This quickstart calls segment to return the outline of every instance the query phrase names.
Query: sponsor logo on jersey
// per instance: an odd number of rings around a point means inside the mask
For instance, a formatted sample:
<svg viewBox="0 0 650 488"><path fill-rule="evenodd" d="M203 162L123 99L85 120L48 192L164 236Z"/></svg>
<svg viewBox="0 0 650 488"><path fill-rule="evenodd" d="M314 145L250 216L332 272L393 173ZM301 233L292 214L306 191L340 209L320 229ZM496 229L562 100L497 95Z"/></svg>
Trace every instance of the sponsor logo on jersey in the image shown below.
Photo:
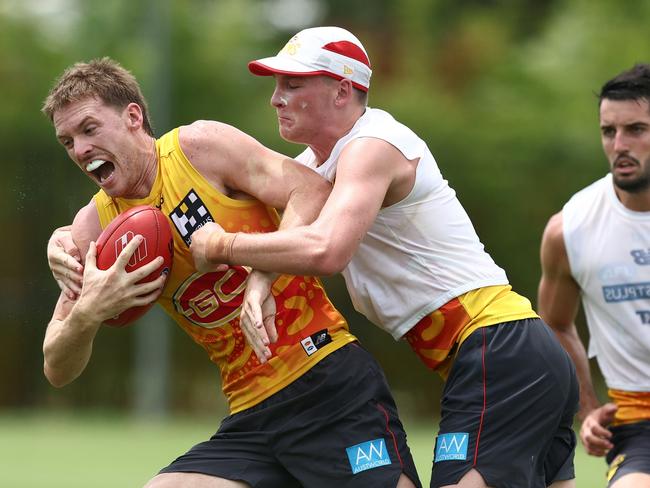
<svg viewBox="0 0 650 488"><path fill-rule="evenodd" d="M467 460L468 438L468 433L447 433L438 435L436 441L434 462L450 461L455 460Z"/></svg>
<svg viewBox="0 0 650 488"><path fill-rule="evenodd" d="M650 265L650 249L637 249L630 251L635 263L638 265Z"/></svg>
<svg viewBox="0 0 650 488"><path fill-rule="evenodd" d="M597 271L599 280L604 284L615 284L626 283L635 281L635 277L638 273L638 269L632 264L626 263L617 262L613 263L608 263L604 265Z"/></svg>
<svg viewBox="0 0 650 488"><path fill-rule="evenodd" d="M383 437L375 440L368 441L346 448L346 452L348 457L353 474L382 466L391 464L390 457Z"/></svg>
<svg viewBox="0 0 650 488"><path fill-rule="evenodd" d="M625 301L644 300L650 298L650 282L644 283L636 283L622 284L602 287L604 300L609 303L613 303Z"/></svg>
<svg viewBox="0 0 650 488"><path fill-rule="evenodd" d="M302 346L308 356L312 355L319 349L333 341L326 328L306 338L301 340Z"/></svg>
<svg viewBox="0 0 650 488"><path fill-rule="evenodd" d="M635 311L636 315L640 318L642 324L646 325L650 324L650 310L639 310Z"/></svg>
<svg viewBox="0 0 650 488"><path fill-rule="evenodd" d="M193 232L204 225L208 222L215 222L207 207L202 201L195 191L192 188L188 193L169 215L169 217L174 224L176 229L188 247L191 243L191 236Z"/></svg>

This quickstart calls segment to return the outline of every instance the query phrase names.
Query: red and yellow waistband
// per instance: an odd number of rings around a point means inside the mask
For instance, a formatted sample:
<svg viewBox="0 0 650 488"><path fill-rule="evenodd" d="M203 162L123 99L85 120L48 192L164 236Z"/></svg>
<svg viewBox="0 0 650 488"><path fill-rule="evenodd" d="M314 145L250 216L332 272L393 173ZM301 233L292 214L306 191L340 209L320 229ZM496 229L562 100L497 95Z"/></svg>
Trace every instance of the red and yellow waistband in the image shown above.
<svg viewBox="0 0 650 488"><path fill-rule="evenodd" d="M479 328L511 321L538 317L532 308L529 300L513 291L509 285L485 287L473 290L451 300L441 307L421 319L405 336L410 346L428 367L439 372L442 377L446 378L452 363L455 350L470 334Z"/></svg>
<svg viewBox="0 0 650 488"><path fill-rule="evenodd" d="M650 392L634 392L610 389L607 394L618 407L613 425L617 425L636 422L644 420L650 420Z"/></svg>

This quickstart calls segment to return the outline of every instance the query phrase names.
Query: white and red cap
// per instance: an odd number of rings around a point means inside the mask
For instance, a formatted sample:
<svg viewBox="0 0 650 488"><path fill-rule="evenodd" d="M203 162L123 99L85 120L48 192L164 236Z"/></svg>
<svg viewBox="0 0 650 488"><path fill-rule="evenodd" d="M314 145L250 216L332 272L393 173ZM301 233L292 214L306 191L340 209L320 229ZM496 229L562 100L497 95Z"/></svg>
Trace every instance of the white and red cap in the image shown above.
<svg viewBox="0 0 650 488"><path fill-rule="evenodd" d="M252 61L247 66L254 75L267 76L278 74L301 76L322 75L330 76L338 79L349 78L355 87L368 92L372 72L368 56L362 44L353 34L346 30L338 27L316 27L302 30L290 39L281 51L275 56Z"/></svg>

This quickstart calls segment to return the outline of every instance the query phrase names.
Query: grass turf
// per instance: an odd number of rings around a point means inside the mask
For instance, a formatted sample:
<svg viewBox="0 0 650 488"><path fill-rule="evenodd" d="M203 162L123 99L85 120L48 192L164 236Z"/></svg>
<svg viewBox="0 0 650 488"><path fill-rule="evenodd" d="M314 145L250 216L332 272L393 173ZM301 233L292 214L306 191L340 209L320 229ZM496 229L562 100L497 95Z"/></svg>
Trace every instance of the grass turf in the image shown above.
<svg viewBox="0 0 650 488"><path fill-rule="evenodd" d="M59 414L0 412L0 486L10 488L87 488L141 487L162 467L196 443L207 438L217 429L219 420L194 420L173 418L168 420L144 422L113 414ZM406 419L405 424L423 486L428 487L430 476L432 441L434 426ZM604 476L605 466L604 460L587 456L580 445L576 454L577 488L596 488L605 486ZM507 464L507 456L504 452L504 464Z"/></svg>

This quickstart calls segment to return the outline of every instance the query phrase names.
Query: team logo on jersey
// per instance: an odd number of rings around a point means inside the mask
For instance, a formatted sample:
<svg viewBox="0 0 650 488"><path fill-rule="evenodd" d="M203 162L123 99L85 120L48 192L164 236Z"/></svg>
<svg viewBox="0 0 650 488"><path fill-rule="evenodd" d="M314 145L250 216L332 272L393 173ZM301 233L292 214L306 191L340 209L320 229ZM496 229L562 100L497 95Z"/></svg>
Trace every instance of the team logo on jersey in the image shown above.
<svg viewBox="0 0 650 488"><path fill-rule="evenodd" d="M602 266L598 271L598 279L605 284L609 284L624 283L633 281L638 272L638 270L631 263L614 262L612 263L608 263Z"/></svg>
<svg viewBox="0 0 650 488"><path fill-rule="evenodd" d="M195 191L192 188L179 204L169 215L176 229L188 247L191 243L191 236L194 231L208 222L215 222L207 207L202 201Z"/></svg>
<svg viewBox="0 0 650 488"><path fill-rule="evenodd" d="M192 323L201 327L209 329L226 325L240 315L247 278L250 272L249 268L238 266L233 266L224 272L195 273L182 283L173 295L173 303L176 311Z"/></svg>
<svg viewBox="0 0 650 488"><path fill-rule="evenodd" d="M306 338L301 340L301 343L303 348L307 354L309 356L315 353L319 349L327 344L331 343L332 339L327 330L324 329Z"/></svg>
<svg viewBox="0 0 650 488"><path fill-rule="evenodd" d="M348 457L353 474L385 465L391 464L390 457L383 437L375 440L368 441L346 448L346 452Z"/></svg>
<svg viewBox="0 0 650 488"><path fill-rule="evenodd" d="M439 434L436 440L434 462L457 460L467 460L468 438L468 433L447 433L447 434Z"/></svg>

